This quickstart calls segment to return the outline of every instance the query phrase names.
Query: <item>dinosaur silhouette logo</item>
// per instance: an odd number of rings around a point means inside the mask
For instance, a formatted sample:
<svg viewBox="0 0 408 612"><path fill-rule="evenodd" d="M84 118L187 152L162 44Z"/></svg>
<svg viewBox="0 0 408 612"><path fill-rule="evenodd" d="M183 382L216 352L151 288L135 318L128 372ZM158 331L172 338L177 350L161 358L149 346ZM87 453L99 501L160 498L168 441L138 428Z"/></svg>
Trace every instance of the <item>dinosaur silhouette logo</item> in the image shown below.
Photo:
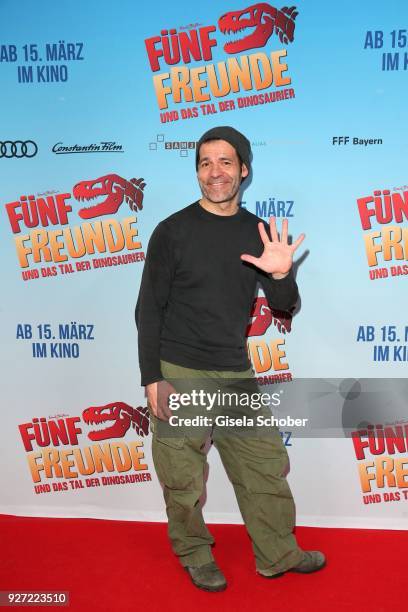
<svg viewBox="0 0 408 612"><path fill-rule="evenodd" d="M224 46L224 51L229 54L237 53L251 49L265 46L271 35L275 32L282 43L287 44L294 41L295 20L298 13L295 6L278 9L266 3L257 3L245 9L226 13L218 20L218 26L221 32L225 34L233 33L234 35L244 30L244 37L234 41L227 42Z"/></svg>
<svg viewBox="0 0 408 612"><path fill-rule="evenodd" d="M120 438L124 436L131 426L135 429L137 434L141 436L146 436L149 432L149 413L147 407L141 407L133 408L129 405L123 402L114 402L101 406L88 408L83 411L82 418L87 425L97 425L102 427L89 432L87 437L93 441L105 440L111 438Z"/></svg>
<svg viewBox="0 0 408 612"><path fill-rule="evenodd" d="M251 315L250 322L247 328L246 335L247 337L260 336L265 333L272 323L277 327L279 333L290 333L291 330L292 316L289 312L276 310L270 308L265 297L258 297L254 299Z"/></svg>
<svg viewBox="0 0 408 612"><path fill-rule="evenodd" d="M81 218L88 219L104 215L116 213L124 200L129 204L130 209L135 211L143 208L144 187L146 185L143 178L127 180L116 174L109 174L96 179L87 181L82 181L76 184L73 189L73 195L76 200L88 202L102 196L106 199L88 207L81 208L78 213Z"/></svg>

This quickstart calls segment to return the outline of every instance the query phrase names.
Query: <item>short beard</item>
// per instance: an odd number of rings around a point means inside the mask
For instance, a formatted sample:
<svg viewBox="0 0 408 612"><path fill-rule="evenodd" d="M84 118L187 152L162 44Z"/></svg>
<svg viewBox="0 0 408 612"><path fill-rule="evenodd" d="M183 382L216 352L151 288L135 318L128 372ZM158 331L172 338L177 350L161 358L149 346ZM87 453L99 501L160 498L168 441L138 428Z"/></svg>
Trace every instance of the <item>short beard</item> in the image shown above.
<svg viewBox="0 0 408 612"><path fill-rule="evenodd" d="M207 196L207 194L203 187L200 185L201 192L202 194L206 199L208 201L214 204L218 204L227 203L233 200L239 192L240 190L240 185L238 185L236 189L231 192L228 196L221 199L217 199L217 200L210 198L212 197L208 194Z"/></svg>

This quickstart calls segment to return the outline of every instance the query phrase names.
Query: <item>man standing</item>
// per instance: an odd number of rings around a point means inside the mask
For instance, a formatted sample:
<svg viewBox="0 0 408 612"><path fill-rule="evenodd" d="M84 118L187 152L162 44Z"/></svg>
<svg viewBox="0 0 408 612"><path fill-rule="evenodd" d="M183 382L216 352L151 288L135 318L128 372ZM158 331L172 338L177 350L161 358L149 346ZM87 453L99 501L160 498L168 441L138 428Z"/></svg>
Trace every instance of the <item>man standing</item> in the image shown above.
<svg viewBox="0 0 408 612"><path fill-rule="evenodd" d="M208 430L199 430L194 434L172 437L160 435L160 423L169 419L168 395L176 390L169 382L199 379L207 385L234 379L254 379L247 352L245 334L257 284L261 285L272 309L287 310L295 304L299 293L291 271L293 254L304 238L302 234L292 245L288 244L288 222L283 219L281 237L277 232L275 218L270 218L270 229L254 215L239 207L241 182L249 175L251 150L247 138L232 127L215 127L206 132L197 143L196 154L197 177L202 194L201 199L164 220L155 228L149 243L136 312L139 340L139 355L141 374L152 416L153 437L152 450L156 471L164 487L169 533L173 548L196 586L211 591L224 590L226 582L211 553L212 538L204 522L199 501L204 486L205 446ZM288 457L278 431L274 428L268 436L212 435L227 473L233 485L242 516L252 541L258 574L269 578L280 576L286 571L309 573L325 566L325 556L317 551L301 551L292 532L295 522L294 503L285 475Z"/></svg>

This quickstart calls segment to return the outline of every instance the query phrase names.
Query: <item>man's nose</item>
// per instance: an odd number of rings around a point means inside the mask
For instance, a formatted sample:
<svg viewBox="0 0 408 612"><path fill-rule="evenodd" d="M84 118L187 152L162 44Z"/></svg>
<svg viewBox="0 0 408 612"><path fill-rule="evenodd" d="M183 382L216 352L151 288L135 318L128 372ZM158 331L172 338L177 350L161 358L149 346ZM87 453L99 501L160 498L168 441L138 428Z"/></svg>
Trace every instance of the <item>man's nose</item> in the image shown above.
<svg viewBox="0 0 408 612"><path fill-rule="evenodd" d="M220 164L216 163L214 163L211 167L211 176L213 177L217 177L221 175L222 173L222 168Z"/></svg>

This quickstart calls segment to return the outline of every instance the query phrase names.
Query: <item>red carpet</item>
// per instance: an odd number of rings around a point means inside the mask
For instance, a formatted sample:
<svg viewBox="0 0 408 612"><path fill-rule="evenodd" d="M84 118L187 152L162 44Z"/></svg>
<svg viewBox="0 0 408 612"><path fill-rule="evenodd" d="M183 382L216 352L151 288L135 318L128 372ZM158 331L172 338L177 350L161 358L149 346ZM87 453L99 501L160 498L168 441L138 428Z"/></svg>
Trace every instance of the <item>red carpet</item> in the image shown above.
<svg viewBox="0 0 408 612"><path fill-rule="evenodd" d="M25 518L0 515L0 590L61 590L70 592L70 611L155 611L200 612L212 607L216 610L263 612L277 610L288 612L322 611L327 612L348 610L365 612L371 610L377 612L403 610L406 604L405 582L407 567L408 531L393 531L297 528L297 539L304 549L320 549L327 554L328 566L316 574L308 575L288 574L279 579L269 580L256 575L249 540L243 527L231 525L209 525L217 543L213 551L229 582L229 588L223 593L206 593L195 588L171 551L164 524L97 520ZM46 608L29 607L33 610Z"/></svg>

